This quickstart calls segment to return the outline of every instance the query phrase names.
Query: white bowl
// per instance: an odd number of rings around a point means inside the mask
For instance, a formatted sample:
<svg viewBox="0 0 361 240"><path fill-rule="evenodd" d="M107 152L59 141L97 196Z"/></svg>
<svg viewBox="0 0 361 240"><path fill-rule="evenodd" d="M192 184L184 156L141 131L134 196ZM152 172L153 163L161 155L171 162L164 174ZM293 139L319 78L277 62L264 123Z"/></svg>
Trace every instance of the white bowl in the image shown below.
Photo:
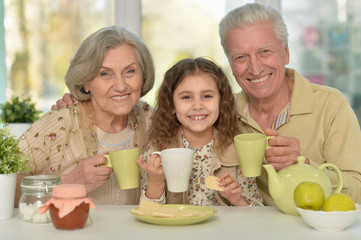
<svg viewBox="0 0 361 240"><path fill-rule="evenodd" d="M356 210L348 211L329 211L331 212L321 211L307 210L300 208L295 207L305 222L316 230L332 232L341 231L352 224L356 219L361 212L361 205L356 204Z"/></svg>

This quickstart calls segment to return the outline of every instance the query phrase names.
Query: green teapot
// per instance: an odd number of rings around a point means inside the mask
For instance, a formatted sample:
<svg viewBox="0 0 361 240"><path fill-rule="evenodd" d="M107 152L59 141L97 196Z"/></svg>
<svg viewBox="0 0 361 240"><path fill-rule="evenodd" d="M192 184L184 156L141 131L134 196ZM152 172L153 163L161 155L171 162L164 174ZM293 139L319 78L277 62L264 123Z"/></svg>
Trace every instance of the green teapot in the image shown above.
<svg viewBox="0 0 361 240"><path fill-rule="evenodd" d="M269 192L274 201L276 205L283 213L291 215L299 215L295 207L293 196L295 188L302 182L307 181L315 182L319 184L323 189L325 194L325 198L327 198L331 195L332 191L331 183L329 179L326 174L322 171L325 167L329 167L333 168L337 175L338 181L338 185L335 192L340 192L342 188L343 184L343 180L342 175L338 167L334 165L329 163L325 163L318 166L318 168L315 168L305 163L305 157L300 155L297 159L298 163L290 166L281 170L277 173L274 168L271 164L267 164L263 165L268 174L268 178Z"/></svg>

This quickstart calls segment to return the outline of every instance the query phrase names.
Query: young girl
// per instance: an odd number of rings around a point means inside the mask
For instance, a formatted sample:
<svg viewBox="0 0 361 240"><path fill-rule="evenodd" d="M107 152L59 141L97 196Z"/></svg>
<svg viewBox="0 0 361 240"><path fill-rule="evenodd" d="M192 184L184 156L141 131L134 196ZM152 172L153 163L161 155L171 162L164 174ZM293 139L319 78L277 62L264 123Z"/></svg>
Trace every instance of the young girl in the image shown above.
<svg viewBox="0 0 361 240"><path fill-rule="evenodd" d="M239 132L234 98L227 78L219 66L211 61L203 58L182 60L169 69L166 73L157 98L157 107L152 118L152 125L149 131L149 143L144 154L137 161L142 170L141 176L142 180L142 198L149 199L161 203L182 203L207 206L218 205L233 205L237 206L262 205L262 199L257 189L255 178L242 177L232 138ZM150 155L154 151L158 151L174 147L182 147L194 150L193 167L188 192L179 194L171 193L166 191L166 181L161 163L160 156L156 154ZM219 186L224 187L224 192L206 189L205 178L210 175L218 176Z"/></svg>

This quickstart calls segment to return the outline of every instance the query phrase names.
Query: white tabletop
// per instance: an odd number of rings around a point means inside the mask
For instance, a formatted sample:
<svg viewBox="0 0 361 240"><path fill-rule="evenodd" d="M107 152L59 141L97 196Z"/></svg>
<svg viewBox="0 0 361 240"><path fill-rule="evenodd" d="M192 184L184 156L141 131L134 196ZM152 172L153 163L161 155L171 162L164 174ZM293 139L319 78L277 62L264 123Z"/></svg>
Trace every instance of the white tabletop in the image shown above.
<svg viewBox="0 0 361 240"><path fill-rule="evenodd" d="M83 229L69 231L56 229L51 223L44 224L36 223L28 223L21 220L17 208L14 217L8 220L0 221L0 240L24 239L29 240L33 239L40 240L44 239L51 240L72 240L89 239L104 240L117 239L128 240L137 239L141 240L156 239L176 240L180 239L184 240L193 239L201 240L205 239L230 240L236 239L238 240L255 239L270 240L274 239L279 240L286 239L301 240L327 240L340 239L344 240L361 239L361 215L350 227L343 231L330 233L316 231L304 223L300 216L294 216L286 215L282 213L274 207L213 207L218 211L217 214L205 222L193 225L181 226L162 226L143 223L130 214L130 209L135 206L98 206L98 211L90 209L90 215L93 222L88 221L86 225Z"/></svg>

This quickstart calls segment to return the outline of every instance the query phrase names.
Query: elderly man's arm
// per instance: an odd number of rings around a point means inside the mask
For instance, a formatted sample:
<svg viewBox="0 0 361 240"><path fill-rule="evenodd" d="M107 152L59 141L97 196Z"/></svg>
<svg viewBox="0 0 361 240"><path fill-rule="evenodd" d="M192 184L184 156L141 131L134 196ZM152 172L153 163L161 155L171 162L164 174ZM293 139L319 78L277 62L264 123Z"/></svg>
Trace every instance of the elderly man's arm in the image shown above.
<svg viewBox="0 0 361 240"><path fill-rule="evenodd" d="M361 135L359 123L356 116L351 107L348 103L345 103L337 112L330 128L328 132L328 136L324 145L324 158L326 162L334 164L341 170L343 178L343 188L342 192L350 196L359 203L361 203ZM326 174L330 177L333 188L336 188L337 182L337 177L335 172L331 170L326 170ZM311 166L318 166L319 164L311 160Z"/></svg>
<svg viewBox="0 0 361 240"><path fill-rule="evenodd" d="M325 162L334 164L339 168L342 173L343 179L343 187L342 192L352 197L356 202L361 203L361 134L358 121L350 105L346 101L328 112L330 116L325 118L325 122L329 121L331 124L320 124L325 130L323 142L318 154L314 154L317 148L316 139L314 145L316 145L314 149L309 148L311 143L307 144L309 147L304 149L301 153L300 146L300 139L293 137L281 136L277 131L270 129L265 130L266 135L278 136L269 140L269 144L275 146L267 150L265 155L268 162L272 164L277 171L296 163L297 156L304 155L307 159L306 163L310 164L311 166L316 167ZM334 190L337 186L338 180L335 172L326 168L324 172L329 176Z"/></svg>

